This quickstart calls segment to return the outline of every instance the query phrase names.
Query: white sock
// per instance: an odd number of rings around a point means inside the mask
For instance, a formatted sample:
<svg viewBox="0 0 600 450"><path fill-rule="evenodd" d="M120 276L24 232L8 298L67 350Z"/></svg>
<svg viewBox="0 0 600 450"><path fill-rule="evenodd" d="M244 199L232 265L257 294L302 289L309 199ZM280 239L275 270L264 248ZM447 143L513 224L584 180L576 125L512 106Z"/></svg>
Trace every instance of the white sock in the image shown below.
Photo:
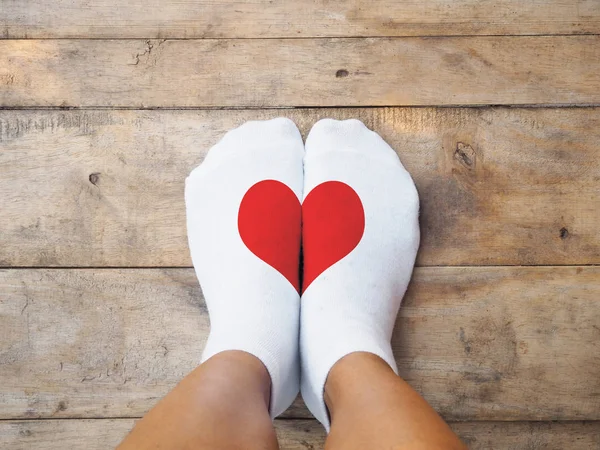
<svg viewBox="0 0 600 450"><path fill-rule="evenodd" d="M229 132L212 148L202 164L191 172L186 181L185 195L189 246L195 270L203 291L211 320L211 330L201 361L225 350L241 350L252 354L261 360L268 370L272 381L270 413L273 418L282 413L295 399L299 385L299 365L298 346L299 318L298 267L301 233L301 199L303 184L302 160L304 155L302 138L295 124L287 119L280 118L262 122L249 122Z"/></svg>
<svg viewBox="0 0 600 450"><path fill-rule="evenodd" d="M303 222L304 286L301 302L301 391L305 402L315 417L329 430L329 420L323 397L325 381L332 366L345 355L359 351L372 353L382 358L397 372L390 341L400 303L409 282L419 244L418 195L412 179L400 162L396 154L378 134L369 130L358 120L339 121L326 119L316 123L310 132L305 144Z"/></svg>

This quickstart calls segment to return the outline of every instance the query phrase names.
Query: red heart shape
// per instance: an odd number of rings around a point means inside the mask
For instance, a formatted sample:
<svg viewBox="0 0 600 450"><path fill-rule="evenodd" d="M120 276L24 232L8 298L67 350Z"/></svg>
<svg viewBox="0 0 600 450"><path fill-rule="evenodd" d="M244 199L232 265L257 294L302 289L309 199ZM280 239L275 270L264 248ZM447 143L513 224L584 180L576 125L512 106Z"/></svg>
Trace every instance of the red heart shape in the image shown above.
<svg viewBox="0 0 600 450"><path fill-rule="evenodd" d="M301 238L301 205L295 194L287 185L275 180L265 180L255 184L246 192L239 207L238 220L238 229L242 240L249 250L259 258L281 273L292 285L300 293L299 265Z"/></svg>
<svg viewBox="0 0 600 450"><path fill-rule="evenodd" d="M240 205L238 216L238 229L243 242L252 253L278 271L289 281L300 294L299 260L300 256L300 242L302 238L304 263L303 292L322 273L347 255L357 246L363 236L365 224L364 210L360 199L354 190L346 184L338 181L331 181L320 184L311 191L301 206L296 196L288 186L276 180L264 180L253 185L245 194Z"/></svg>
<svg viewBox="0 0 600 450"><path fill-rule="evenodd" d="M337 181L328 181L317 186L307 195L302 206L303 254L304 261L303 292L308 288L313 281L327 269L349 254L358 244L362 238L365 226L365 218L363 205L357 193L347 184Z"/></svg>

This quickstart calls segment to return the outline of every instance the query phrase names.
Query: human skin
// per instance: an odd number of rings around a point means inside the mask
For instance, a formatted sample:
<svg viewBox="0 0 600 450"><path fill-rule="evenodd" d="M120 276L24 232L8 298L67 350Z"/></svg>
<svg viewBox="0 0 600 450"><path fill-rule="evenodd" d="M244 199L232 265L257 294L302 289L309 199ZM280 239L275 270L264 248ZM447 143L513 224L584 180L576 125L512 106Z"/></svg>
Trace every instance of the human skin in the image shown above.
<svg viewBox="0 0 600 450"><path fill-rule="evenodd" d="M269 412L270 377L262 362L250 354L239 351L226 351L213 356L193 371L143 418L119 446L118 450L174 449L179 450L196 449L219 450L223 449L270 450L279 448ZM466 448L439 415L403 380L382 360L373 354L359 352L346 355L332 367L325 385L324 396L331 418L331 431L324 446L326 450L382 449L405 450L461 450Z"/></svg>

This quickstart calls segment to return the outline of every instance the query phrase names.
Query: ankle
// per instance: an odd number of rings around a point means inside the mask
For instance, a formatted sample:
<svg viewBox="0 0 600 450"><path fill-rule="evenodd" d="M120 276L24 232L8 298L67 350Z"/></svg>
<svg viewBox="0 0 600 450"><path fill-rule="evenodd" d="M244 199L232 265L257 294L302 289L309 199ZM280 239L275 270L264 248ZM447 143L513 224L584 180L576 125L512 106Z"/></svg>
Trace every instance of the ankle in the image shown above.
<svg viewBox="0 0 600 450"><path fill-rule="evenodd" d="M398 378L391 367L381 358L373 353L365 352L354 352L343 357L333 365L327 377L324 389L324 399L331 416L333 417L335 411L343 408L349 404L354 404L361 401L361 396L366 395L370 399L377 389L369 388L375 384L379 384L381 380Z"/></svg>
<svg viewBox="0 0 600 450"><path fill-rule="evenodd" d="M218 353L203 363L195 372L203 372L202 376L208 379L212 392L219 403L222 398L233 395L243 402L249 401L253 402L262 401L267 409L269 408L271 388L271 378L264 364L255 356L244 351L229 350Z"/></svg>

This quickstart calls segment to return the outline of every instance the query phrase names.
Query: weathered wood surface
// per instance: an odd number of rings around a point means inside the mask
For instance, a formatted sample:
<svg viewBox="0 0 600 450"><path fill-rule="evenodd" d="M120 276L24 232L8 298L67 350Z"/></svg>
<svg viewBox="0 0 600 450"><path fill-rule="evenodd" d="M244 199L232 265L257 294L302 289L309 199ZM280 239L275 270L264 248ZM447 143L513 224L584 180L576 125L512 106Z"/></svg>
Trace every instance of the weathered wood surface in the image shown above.
<svg viewBox="0 0 600 450"><path fill-rule="evenodd" d="M37 107L60 106L106 107L345 106L532 104L600 104L600 36L520 37L483 37L328 39L157 40L0 40L0 105L10 107Z"/></svg>
<svg viewBox="0 0 600 450"><path fill-rule="evenodd" d="M600 448L600 422L536 422L526 423L504 422L458 422L449 424L472 450L587 450ZM0 422L0 447L15 450L61 450L68 449L109 450L115 447L134 425L136 419L88 419L74 420L39 420L5 421ZM312 450L323 448L325 433L320 424L314 420L275 420L275 426L281 450Z"/></svg>
<svg viewBox="0 0 600 450"><path fill-rule="evenodd" d="M164 0L158 4L101 0L0 1L0 38L24 40L0 41L0 107L169 108L426 105L592 105L600 103L600 35L600 7L597 0L521 0L397 2L315 1ZM391 143L415 178L421 196L423 241L418 262L422 266L459 265L600 264L600 109L414 109L389 108L265 111L0 111L0 266L39 266L189 266L183 204L183 179L225 131L245 120L289 115L304 132L320 117L361 118ZM430 267L417 269L398 321L393 343L401 374L448 419L478 421L450 423L471 449L600 449L600 421L600 410L600 267ZM0 449L112 449L138 418L197 364L209 327L206 309L191 269L71 269L0 269ZM282 450L322 448L324 432L298 400L290 409L276 424Z"/></svg>
<svg viewBox="0 0 600 450"><path fill-rule="evenodd" d="M296 121L305 135L314 122L322 117L359 118L381 134L396 150L415 180L421 196L422 242L418 265L469 265L600 264L600 108L520 109L496 108L475 109L389 108L373 109L213 111L0 111L0 266L191 266L186 239L183 187L185 176L201 161L210 147L229 129L249 119L262 119L285 115Z"/></svg>
<svg viewBox="0 0 600 450"><path fill-rule="evenodd" d="M352 36L493 35L600 33L600 8L595 0L545 0L533 2L524 2L520 0L494 0L483 2L468 0L430 0L426 2L388 0L365 3L358 0L336 1L319 0L307 2L258 0L251 2L236 0L165 0L154 4L137 0L125 2L116 0L46 0L3 2L0 11L0 37L11 38L213 38Z"/></svg>
<svg viewBox="0 0 600 450"><path fill-rule="evenodd" d="M392 345L402 374L448 420L600 420L600 267L497 267L443 268L418 268L401 310ZM140 417L198 363L209 328L207 312L192 269L4 269L0 273L0 419L49 418ZM299 402L287 413L287 417L308 417L308 413Z"/></svg>

